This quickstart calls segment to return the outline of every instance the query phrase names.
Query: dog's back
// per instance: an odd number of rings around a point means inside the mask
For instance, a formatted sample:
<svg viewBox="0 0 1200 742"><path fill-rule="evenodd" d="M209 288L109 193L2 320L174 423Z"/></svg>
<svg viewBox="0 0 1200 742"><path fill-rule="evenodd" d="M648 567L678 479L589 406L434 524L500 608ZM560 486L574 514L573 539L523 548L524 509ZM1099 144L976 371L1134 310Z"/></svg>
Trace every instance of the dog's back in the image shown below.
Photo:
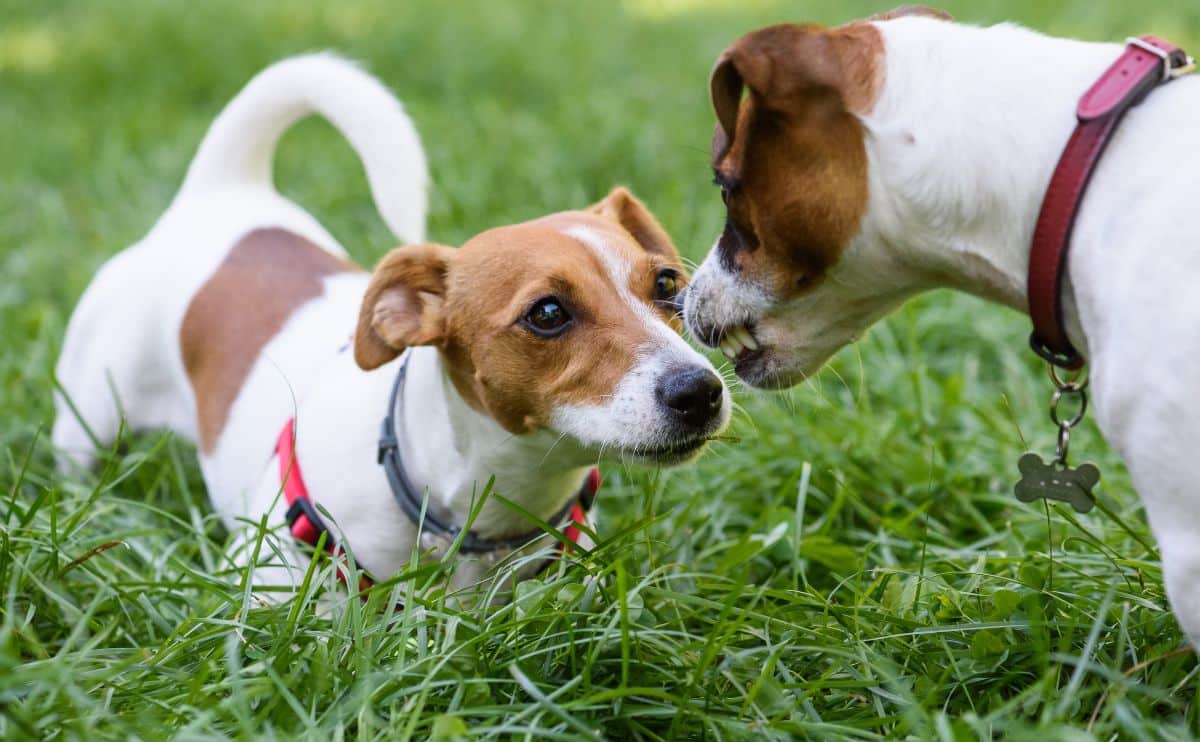
<svg viewBox="0 0 1200 742"><path fill-rule="evenodd" d="M195 295L236 257L241 275L303 283L307 278L291 274L313 268L326 275L328 266L349 264L341 247L309 214L274 190L271 168L275 146L284 132L299 119L316 112L344 134L361 157L381 216L400 240L423 240L427 176L425 159L416 131L398 101L376 80L351 63L331 55L319 54L287 59L258 74L223 111L208 131L173 203L145 238L108 261L86 290L69 323L57 371L60 386L53 440L62 461L90 467L96 446L108 444L116 437L123 418L130 429L166 427L194 442L202 437L190 371L203 366L205 378L228 373L219 360L226 349L221 335L199 331L224 325L210 310L202 313L204 322L185 322ZM271 241L273 260L284 259L277 248L288 245L296 248L284 277L246 263L247 254L231 254L262 229L287 237ZM266 298L238 292L224 282L225 298L208 307L262 307ZM293 295L292 287L257 279L242 288ZM190 351L183 336L190 331ZM198 347L210 356L197 357Z"/></svg>

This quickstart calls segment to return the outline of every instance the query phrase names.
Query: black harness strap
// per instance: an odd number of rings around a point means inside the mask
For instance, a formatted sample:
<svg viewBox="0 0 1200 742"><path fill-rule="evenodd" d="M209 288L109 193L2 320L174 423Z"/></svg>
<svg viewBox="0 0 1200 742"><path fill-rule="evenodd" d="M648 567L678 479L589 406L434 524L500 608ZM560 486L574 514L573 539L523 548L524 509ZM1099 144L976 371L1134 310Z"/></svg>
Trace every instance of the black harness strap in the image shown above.
<svg viewBox="0 0 1200 742"><path fill-rule="evenodd" d="M395 500L413 524L427 532L445 536L452 540L458 537L462 527L445 523L427 506L422 520L422 507L426 498L418 493L418 489L409 478L400 457L395 417L404 383L410 354L406 353L400 364L392 389L379 440L377 460L384 470ZM518 548L543 535L541 528L514 537L499 539L483 539L470 530L464 535L459 550L466 553L477 553ZM594 495L590 476L584 483L578 496L569 500L548 522L553 525L564 524L575 505L579 503L585 512L590 509Z"/></svg>

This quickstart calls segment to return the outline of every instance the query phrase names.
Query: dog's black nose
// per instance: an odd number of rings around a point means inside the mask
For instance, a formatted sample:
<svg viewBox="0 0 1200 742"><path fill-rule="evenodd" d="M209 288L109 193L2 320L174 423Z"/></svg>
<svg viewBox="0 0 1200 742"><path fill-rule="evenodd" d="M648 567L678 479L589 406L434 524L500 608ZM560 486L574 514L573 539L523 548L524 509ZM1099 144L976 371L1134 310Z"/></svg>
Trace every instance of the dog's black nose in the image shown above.
<svg viewBox="0 0 1200 742"><path fill-rule="evenodd" d="M656 392L659 400L686 425L693 428L702 428L710 423L720 414L723 402L723 385L719 377L706 368L693 366L674 372L665 374L659 381Z"/></svg>

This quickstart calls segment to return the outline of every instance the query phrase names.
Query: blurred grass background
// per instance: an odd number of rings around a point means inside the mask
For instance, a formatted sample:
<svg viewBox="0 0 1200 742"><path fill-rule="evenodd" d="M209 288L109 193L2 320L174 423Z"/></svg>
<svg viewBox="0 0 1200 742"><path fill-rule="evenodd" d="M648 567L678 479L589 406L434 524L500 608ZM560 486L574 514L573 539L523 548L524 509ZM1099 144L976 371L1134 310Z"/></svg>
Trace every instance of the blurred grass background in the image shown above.
<svg viewBox="0 0 1200 742"><path fill-rule="evenodd" d="M328 48L362 61L401 97L424 138L433 179L430 237L453 245L486 228L591 203L616 183L627 183L652 207L688 257L702 258L723 218L708 168L707 72L722 47L747 30L783 20L839 23L892 7L878 2L752 2L685 0L466 2L30 2L0 0L0 583L0 732L11 737L160 736L168 726L201 736L510 736L711 737L870 736L1076 738L1093 722L1098 737L1185 738L1198 722L1196 665L1168 611L1144 519L1122 469L1093 428L1077 437L1075 449L1101 462L1113 517L1020 505L1009 494L1017 457L1027 444L1049 452L1053 433L1043 418L1048 387L1024 346L1025 319L966 297L937 292L908 305L801 390L771 396L741 392L740 444L719 447L695 467L662 473L612 468L601 502L605 542L591 561L529 585L514 606L461 612L432 597L394 621L384 608L347 602L331 617L254 606L214 566L222 545L187 446L156 436L139 441L96 482L60 482L41 434L51 421L51 372L67 315L99 263L146 232L169 202L204 131L225 102L261 67L288 54ZM353 152L328 125L312 119L286 135L276 164L279 188L311 210L362 264L370 265L391 246ZM959 20L987 24L1011 19L1052 34L1107 41L1150 31L1200 47L1200 3L1054 2L944 2ZM596 598L574 600L584 572L613 587ZM116 541L123 543L67 570L72 560Z"/></svg>

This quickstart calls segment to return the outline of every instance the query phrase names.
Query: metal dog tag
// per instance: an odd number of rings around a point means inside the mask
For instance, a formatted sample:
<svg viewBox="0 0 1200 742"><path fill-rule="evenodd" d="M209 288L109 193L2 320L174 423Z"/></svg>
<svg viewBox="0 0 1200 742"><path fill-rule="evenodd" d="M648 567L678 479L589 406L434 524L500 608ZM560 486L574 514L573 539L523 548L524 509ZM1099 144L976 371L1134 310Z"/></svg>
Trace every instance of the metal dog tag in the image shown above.
<svg viewBox="0 0 1200 742"><path fill-rule="evenodd" d="M1100 479L1100 472L1094 464L1085 463L1075 468L1054 462L1047 463L1036 453L1028 452L1019 459L1018 465L1022 478L1014 487L1015 496L1021 501L1028 503L1038 499L1054 500L1068 503L1079 513L1086 513L1096 505L1092 491Z"/></svg>

